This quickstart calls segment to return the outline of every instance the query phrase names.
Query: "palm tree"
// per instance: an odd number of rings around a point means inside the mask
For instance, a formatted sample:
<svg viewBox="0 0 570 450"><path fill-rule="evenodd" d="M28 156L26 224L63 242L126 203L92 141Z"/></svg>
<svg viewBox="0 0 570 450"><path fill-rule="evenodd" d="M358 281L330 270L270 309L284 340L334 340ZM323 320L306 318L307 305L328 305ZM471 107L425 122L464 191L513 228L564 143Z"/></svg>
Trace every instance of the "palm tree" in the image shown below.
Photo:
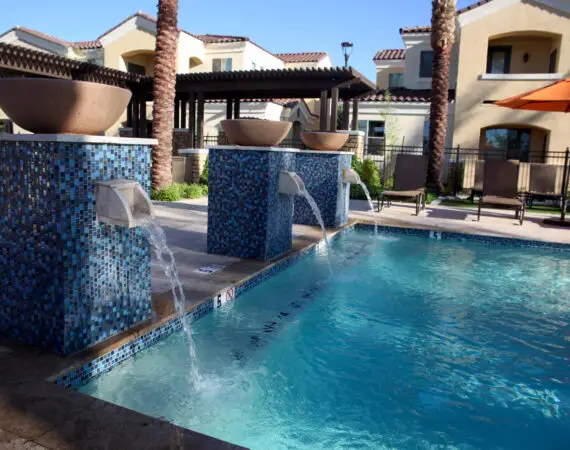
<svg viewBox="0 0 570 450"><path fill-rule="evenodd" d="M442 171L445 149L448 109L449 72L451 52L455 37L456 15L456 0L432 0L432 16L431 43L433 50L432 81L432 89L430 113L428 184L430 189L435 191L439 194L443 189L442 180Z"/></svg>
<svg viewBox="0 0 570 450"><path fill-rule="evenodd" d="M154 68L154 75L153 94L154 98L153 109L153 136L159 140L152 153L152 159L151 180L153 189L160 189L172 184L172 136L174 124L174 107L177 61L178 35L177 21L178 9L178 0L158 0L158 9L156 45Z"/></svg>

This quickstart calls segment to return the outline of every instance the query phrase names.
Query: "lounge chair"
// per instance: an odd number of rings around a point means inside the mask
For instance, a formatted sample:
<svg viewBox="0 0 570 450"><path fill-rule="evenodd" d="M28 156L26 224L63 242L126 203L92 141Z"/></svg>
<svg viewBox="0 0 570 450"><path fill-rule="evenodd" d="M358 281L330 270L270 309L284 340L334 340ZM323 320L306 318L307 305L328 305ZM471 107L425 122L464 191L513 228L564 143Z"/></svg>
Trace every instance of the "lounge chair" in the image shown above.
<svg viewBox="0 0 570 450"><path fill-rule="evenodd" d="M530 174L529 191L527 194L527 204L531 209L535 199L552 199L557 200L561 205L562 201L562 192L556 192L556 180L559 169L563 169L563 167L558 165L537 163L530 163Z"/></svg>
<svg viewBox="0 0 570 450"><path fill-rule="evenodd" d="M485 162L483 161L475 161L475 168L473 188L471 190L471 194L470 198L473 205L474 203L474 199L475 195L481 196L483 189L483 181Z"/></svg>
<svg viewBox="0 0 570 450"><path fill-rule="evenodd" d="M398 154L396 160L394 179L394 185L392 190L385 191L380 195L377 205L377 210L382 211L385 199L387 202L387 207L389 207L393 198L409 198L414 199L416 206L416 215L419 215L420 208L425 209L426 198L425 197L425 187L427 171L427 156L422 155L402 154Z"/></svg>
<svg viewBox="0 0 570 450"><path fill-rule="evenodd" d="M519 161L490 160L485 163L483 190L483 196L479 199L478 214L478 222L480 219L482 206L490 206L500 208L514 208L516 212L514 217L519 219L521 226L524 220L525 204L519 197L518 193Z"/></svg>

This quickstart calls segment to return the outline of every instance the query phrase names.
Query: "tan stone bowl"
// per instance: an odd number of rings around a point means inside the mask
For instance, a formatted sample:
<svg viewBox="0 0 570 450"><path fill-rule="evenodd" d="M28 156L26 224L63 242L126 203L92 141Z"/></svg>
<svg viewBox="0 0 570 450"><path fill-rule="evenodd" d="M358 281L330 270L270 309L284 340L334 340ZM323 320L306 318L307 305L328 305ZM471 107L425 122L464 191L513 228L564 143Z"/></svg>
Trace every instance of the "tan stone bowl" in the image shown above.
<svg viewBox="0 0 570 450"><path fill-rule="evenodd" d="M120 117L125 110L131 97L131 92L125 89L103 84L72 80L37 78L0 78L0 107L11 120L24 129L34 133L51 133L96 135L110 128Z"/></svg>
<svg viewBox="0 0 570 450"><path fill-rule="evenodd" d="M341 132L301 132L301 138L305 146L313 150L330 151L338 151L346 142L350 134Z"/></svg>
<svg viewBox="0 0 570 450"><path fill-rule="evenodd" d="M283 121L276 121L249 119L237 119L229 120L221 120L221 125L230 144L244 146L269 147L276 146L283 141L291 129L292 123Z"/></svg>

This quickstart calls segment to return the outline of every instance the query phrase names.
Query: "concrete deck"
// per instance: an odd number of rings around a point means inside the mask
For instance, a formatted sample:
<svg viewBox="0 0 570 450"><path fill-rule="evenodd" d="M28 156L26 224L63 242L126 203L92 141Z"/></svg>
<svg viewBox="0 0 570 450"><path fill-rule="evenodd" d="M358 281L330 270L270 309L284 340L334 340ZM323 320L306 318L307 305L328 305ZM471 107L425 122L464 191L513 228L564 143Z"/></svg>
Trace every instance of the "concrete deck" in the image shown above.
<svg viewBox="0 0 570 450"><path fill-rule="evenodd" d="M47 378L74 364L86 362L129 340L168 318L173 310L168 284L160 268L153 262L152 274L154 319L124 332L120 335L83 353L65 358L0 338L0 449L93 448L182 449L238 449L238 447L49 383ZM176 259L188 304L198 303L227 287L265 268L269 263L206 254L207 204L205 198L171 203L156 203L156 210ZM352 201L351 220L376 221L380 224L548 241L570 243L570 231L541 224L546 215L529 213L523 227L514 220L514 213L505 211L486 211L480 222L476 222L475 209L469 209L429 206L416 218L413 205L395 204L380 213L368 212L366 202ZM319 241L322 237L319 229L295 225L293 252ZM224 269L209 275L196 272L199 268L211 264L225 265Z"/></svg>

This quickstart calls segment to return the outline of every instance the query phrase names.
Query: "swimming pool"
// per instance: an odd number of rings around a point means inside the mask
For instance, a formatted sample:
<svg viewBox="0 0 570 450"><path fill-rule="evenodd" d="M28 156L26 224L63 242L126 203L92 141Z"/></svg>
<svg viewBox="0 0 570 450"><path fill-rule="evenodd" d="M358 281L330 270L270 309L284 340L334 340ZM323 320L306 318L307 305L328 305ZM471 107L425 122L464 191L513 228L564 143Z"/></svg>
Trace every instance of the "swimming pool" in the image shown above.
<svg viewBox="0 0 570 450"><path fill-rule="evenodd" d="M329 280L325 256L318 251L193 324L201 379L197 386L191 386L188 353L183 332L173 334L82 387L81 392L253 449L508 448L527 449L566 448L570 438L570 252L535 248L525 248L466 240L434 240L421 236L359 230L343 235L332 246L335 276Z"/></svg>

